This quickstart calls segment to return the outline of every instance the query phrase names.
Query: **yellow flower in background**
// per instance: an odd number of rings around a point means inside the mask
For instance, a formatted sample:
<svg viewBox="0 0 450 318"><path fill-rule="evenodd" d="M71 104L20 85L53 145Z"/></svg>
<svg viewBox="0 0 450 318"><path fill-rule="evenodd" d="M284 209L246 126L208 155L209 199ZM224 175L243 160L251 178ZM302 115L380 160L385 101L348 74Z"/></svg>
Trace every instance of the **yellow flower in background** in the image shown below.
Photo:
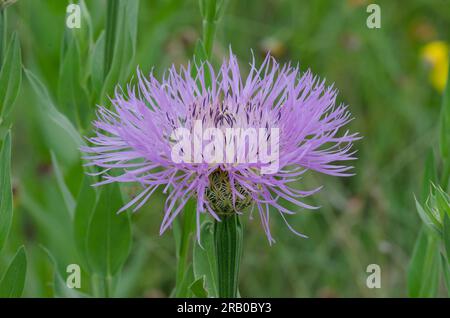
<svg viewBox="0 0 450 318"><path fill-rule="evenodd" d="M449 64L449 45L442 41L434 41L427 44L422 48L421 53L422 58L428 63L431 67L429 78L431 83L435 88L441 92L444 90L446 83Z"/></svg>

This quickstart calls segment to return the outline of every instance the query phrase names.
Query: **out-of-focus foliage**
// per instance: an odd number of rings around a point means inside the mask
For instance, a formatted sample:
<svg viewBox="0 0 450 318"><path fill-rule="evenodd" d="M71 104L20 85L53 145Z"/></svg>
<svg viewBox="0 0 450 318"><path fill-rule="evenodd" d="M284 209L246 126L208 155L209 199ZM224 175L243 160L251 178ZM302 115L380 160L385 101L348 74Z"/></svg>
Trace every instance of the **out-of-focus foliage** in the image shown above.
<svg viewBox="0 0 450 318"><path fill-rule="evenodd" d="M424 224L424 228L416 242L412 259L409 270L408 283L409 295L416 297L430 297L435 296L438 292L442 265L442 274L449 296L450 293L450 197L446 192L448 188L450 171L448 143L450 139L450 83L446 77L445 83L446 87L442 100L439 141L439 169L433 154L433 145L425 165L425 170L422 191L422 200L424 200L426 194L429 192L428 197L423 205L416 198L416 208L420 217ZM425 189L431 184L429 191ZM434 185L437 181L441 185ZM444 67L448 67L448 62Z"/></svg>

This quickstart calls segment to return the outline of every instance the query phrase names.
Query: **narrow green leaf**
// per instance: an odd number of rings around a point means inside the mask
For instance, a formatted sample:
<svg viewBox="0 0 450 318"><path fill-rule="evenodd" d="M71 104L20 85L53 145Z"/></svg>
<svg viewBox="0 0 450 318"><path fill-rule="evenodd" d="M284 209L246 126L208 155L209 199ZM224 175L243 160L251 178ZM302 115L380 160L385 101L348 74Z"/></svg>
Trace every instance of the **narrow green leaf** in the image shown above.
<svg viewBox="0 0 450 318"><path fill-rule="evenodd" d="M206 16L206 9L207 9L205 1L207 0L199 0L199 5L200 11L202 18L205 18Z"/></svg>
<svg viewBox="0 0 450 318"><path fill-rule="evenodd" d="M119 10L117 18L117 24L115 34L116 35L111 66L107 68L108 63L106 54L111 54L108 47L108 37L106 38L105 65L105 70L108 71L104 84L101 96L105 100L108 94L112 94L117 84L127 80L135 54L135 50L137 29L136 25L139 1L119 1Z"/></svg>
<svg viewBox="0 0 450 318"><path fill-rule="evenodd" d="M89 53L89 49L91 45L93 34L92 21L90 13L86 4L84 0L80 0L79 3L81 10L81 28L75 28L70 30L74 33L76 39L82 55L87 57Z"/></svg>
<svg viewBox="0 0 450 318"><path fill-rule="evenodd" d="M437 234L439 234L440 236L441 230L441 225L439 221L430 210L429 210L427 206L423 207L418 201L415 197L416 207L417 211L420 217L426 226Z"/></svg>
<svg viewBox="0 0 450 318"><path fill-rule="evenodd" d="M225 0L218 0L218 2L216 8L215 18L217 21L221 19L223 15L225 10L224 10L226 2Z"/></svg>
<svg viewBox="0 0 450 318"><path fill-rule="evenodd" d="M200 9L202 13L203 17L203 35L202 40L205 50L207 58L211 60L211 57L216 29L218 8L219 10L222 5L217 6L217 0L206 0L200 3Z"/></svg>
<svg viewBox="0 0 450 318"><path fill-rule="evenodd" d="M82 61L79 46L75 38L69 33L68 37L69 37L66 51L61 62L58 86L58 103L62 110L71 120L75 124L79 127L86 128L89 122L90 107L86 90L82 77L84 69Z"/></svg>
<svg viewBox="0 0 450 318"><path fill-rule="evenodd" d="M450 148L449 150L450 144L450 82L447 78L447 84L443 96L441 110L441 116L440 139L440 149L442 160L445 166L444 170L448 171L450 168L449 158L450 154ZM449 180L445 180L444 179L445 183ZM446 184L443 185L446 187Z"/></svg>
<svg viewBox="0 0 450 318"><path fill-rule="evenodd" d="M448 194L444 192L444 190L439 186L437 186L433 185L435 190L435 197L436 207L438 211L440 220L443 220L445 214L446 215L450 217L450 198Z"/></svg>
<svg viewBox="0 0 450 318"><path fill-rule="evenodd" d="M206 298L208 297L208 293L205 287L205 277L203 276L199 278L192 283L189 288L192 292L195 297L200 298Z"/></svg>
<svg viewBox="0 0 450 318"><path fill-rule="evenodd" d="M442 269L443 269L444 282L447 290L448 295L450 298L450 264L448 260L448 256L447 258L443 255L441 254Z"/></svg>
<svg viewBox="0 0 450 318"><path fill-rule="evenodd" d="M114 295L116 297L122 298L123 297L128 297L134 293L136 285L140 283L142 279L142 273L147 269L148 263L149 258L153 257L154 253L149 253L148 241L144 239L140 239L142 240L137 240L136 244L133 248L133 255L127 262L127 266L123 268L120 274L120 279L118 279Z"/></svg>
<svg viewBox="0 0 450 318"><path fill-rule="evenodd" d="M208 56L205 49L203 42L199 39L196 44L195 50L194 53L194 60L198 66L207 61L208 61ZM210 87L211 83L211 76L210 71L207 66L204 69L204 77L205 85L206 87ZM194 79L197 75L197 69L193 66L191 74ZM200 85L199 81L197 85Z"/></svg>
<svg viewBox="0 0 450 318"><path fill-rule="evenodd" d="M421 290L421 297L435 297L437 293L439 286L440 265L441 265L440 261L439 248L439 243L438 239L430 235L428 237L428 244L427 249L424 266L424 271L422 276L424 279Z"/></svg>
<svg viewBox="0 0 450 318"><path fill-rule="evenodd" d="M214 239L214 235L213 231L214 227L213 223L208 221L201 225L200 240L201 238L200 244L197 242L194 243L193 260L194 275L197 280L204 277L205 282L205 287L209 296L212 297L218 297L217 288L217 261L215 253Z"/></svg>
<svg viewBox="0 0 450 318"><path fill-rule="evenodd" d="M85 296L79 292L75 289L68 288L66 283L61 274L58 268L58 264L56 260L50 251L44 246L40 245L40 247L47 257L50 262L52 268L53 276L53 281L51 282L51 286L53 291L54 297L61 298L79 298Z"/></svg>
<svg viewBox="0 0 450 318"><path fill-rule="evenodd" d="M104 67L103 65L104 73L104 79L108 75L112 62L113 58L116 39L117 20L118 16L120 1L118 0L112 0L107 2L106 28L106 37L104 59Z"/></svg>
<svg viewBox="0 0 450 318"><path fill-rule="evenodd" d="M427 239L426 232L422 228L417 239L415 245L413 252L408 270L408 291L409 297L419 297L420 293L423 271L423 262L427 246Z"/></svg>
<svg viewBox="0 0 450 318"><path fill-rule="evenodd" d="M102 88L104 80L103 74L104 60L105 35L103 31L98 38L94 46L93 51L91 55L91 81L92 89L94 96L94 101L97 102L101 93Z"/></svg>
<svg viewBox="0 0 450 318"><path fill-rule="evenodd" d="M27 261L25 251L23 246L19 248L19 249L11 262L4 275L0 282L0 297L7 298L16 298L21 296L23 291L26 276L27 266Z"/></svg>
<svg viewBox="0 0 450 318"><path fill-rule="evenodd" d="M0 118L4 118L8 116L11 111L20 89L22 78L22 73L21 52L19 39L17 33L14 33L8 46L8 47L4 62L0 71Z"/></svg>
<svg viewBox="0 0 450 318"><path fill-rule="evenodd" d="M113 183L102 186L101 192L93 213L88 230L87 237L87 252L88 262L93 271L105 278L109 277L117 273L124 263L129 255L131 244L131 229L129 217L127 213L116 214L123 205L123 203L119 187L116 183Z"/></svg>
<svg viewBox="0 0 450 318"><path fill-rule="evenodd" d="M408 272L408 292L410 297L432 297L436 295L439 283L440 260L438 240L433 236L428 234L424 229L422 229L416 242Z"/></svg>
<svg viewBox="0 0 450 318"><path fill-rule="evenodd" d="M450 217L446 214L445 213L443 220L443 241L446 254L448 260L449 259L450 261Z"/></svg>
<svg viewBox="0 0 450 318"><path fill-rule="evenodd" d="M66 117L56 108L51 99L46 88L38 78L29 70L25 69L25 73L32 87L37 95L38 99L43 111L48 115L51 120L64 130L70 137L75 144L79 147L86 144L85 143L78 132L68 118Z"/></svg>
<svg viewBox="0 0 450 318"><path fill-rule="evenodd" d="M75 242L77 246L78 253L79 253L84 263L87 264L87 235L89 226L93 213L97 198L96 192L92 186L93 181L90 177L86 175L83 180L80 191L77 198L74 216L74 232Z"/></svg>
<svg viewBox="0 0 450 318"><path fill-rule="evenodd" d="M430 194L430 191L431 183L436 183L437 181L437 173L435 161L435 157L432 149L431 149L428 154L425 162L425 166L423 179L422 184L422 189L420 199L421 197L421 202L425 202L427 198Z"/></svg>
<svg viewBox="0 0 450 318"><path fill-rule="evenodd" d="M2 64L5 54L6 56L7 36L7 24L8 26L7 19L7 11L5 10L0 10L0 68Z"/></svg>
<svg viewBox="0 0 450 318"><path fill-rule="evenodd" d="M177 285L177 289L175 295L175 297L180 298L188 298L192 296L192 292L190 288L191 285L194 280L194 276L193 271L192 264L188 264L188 265L185 269L185 273L181 282Z"/></svg>
<svg viewBox="0 0 450 318"><path fill-rule="evenodd" d="M52 151L51 154L52 163L55 174L59 189L63 198L66 208L70 215L71 216L73 216L75 205L75 201L72 194L68 188L65 182L64 177L56 157Z"/></svg>
<svg viewBox="0 0 450 318"><path fill-rule="evenodd" d="M34 224L43 232L49 237L53 239L58 239L57 244L61 246L66 246L70 244L67 239L67 229L66 224L62 225L60 221L51 215L49 213L44 206L29 193L30 191L25 188L21 190L21 205L26 209L30 216Z"/></svg>
<svg viewBox="0 0 450 318"><path fill-rule="evenodd" d="M64 28L63 40L61 45L60 64L61 62L60 70L70 47L75 43L79 54L79 59L84 62L81 63L79 72L83 83L86 81L89 75L90 65L91 48L93 40L93 33L91 16L84 0L77 0L81 10L81 15L80 28Z"/></svg>
<svg viewBox="0 0 450 318"><path fill-rule="evenodd" d="M0 153L0 252L5 244L5 243L9 233L12 221L13 209L13 202L11 180L11 135L9 131L8 131L3 142L2 147Z"/></svg>
<svg viewBox="0 0 450 318"><path fill-rule="evenodd" d="M135 0L137 1L126 1L126 11L127 17L126 21L128 24L128 30L131 40L133 52L133 57L134 55L136 50L137 34L138 20L139 8L140 0Z"/></svg>
<svg viewBox="0 0 450 318"><path fill-rule="evenodd" d="M177 259L179 259L181 250L182 230L181 222L180 219L182 218L175 218L173 222L173 227L172 231L174 236L175 246L176 255Z"/></svg>
<svg viewBox="0 0 450 318"><path fill-rule="evenodd" d="M195 47L194 54L194 60L199 64L207 60L208 58L202 41L200 40L198 40Z"/></svg>

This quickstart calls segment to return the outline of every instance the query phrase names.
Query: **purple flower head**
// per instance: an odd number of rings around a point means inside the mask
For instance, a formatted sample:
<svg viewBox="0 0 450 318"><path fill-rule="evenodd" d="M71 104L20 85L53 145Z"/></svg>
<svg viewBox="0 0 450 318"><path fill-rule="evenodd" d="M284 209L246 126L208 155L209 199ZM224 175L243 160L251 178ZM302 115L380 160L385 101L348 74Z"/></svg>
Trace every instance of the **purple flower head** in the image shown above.
<svg viewBox="0 0 450 318"><path fill-rule="evenodd" d="M176 69L173 65L160 82L151 74L145 78L138 70L138 85L134 87L128 86L127 93L117 90L110 109L99 107L97 113L98 118L94 123L96 135L89 139L91 146L83 148L88 164L102 168L103 180L96 185L114 182L128 182L139 183L143 190L120 210L125 210L133 206L135 211L144 205L157 188L161 188L167 195L160 231L161 235L169 227L191 197L197 200L197 236L199 232L200 213L208 213L218 221L222 213L240 213L250 204L258 212L262 226L270 243L274 241L269 228L269 211L276 210L293 232L301 236L286 222L285 214L295 214L282 203L290 203L308 209L316 208L301 201L321 188L306 191L292 187L306 171L311 170L334 176L350 176L352 167L342 163L355 159L351 143L360 137L340 129L352 120L346 105L335 105L337 92L309 71L301 73L298 66L280 65L269 55L258 68L252 61L248 76L243 77L236 59L230 49L230 56L222 64L217 73L209 63ZM203 129L214 128L224 133L220 143L214 143L212 149L223 154L224 150L219 146L232 138L225 133L231 128L239 134L246 128L265 129L259 141L270 141L267 149L256 148L245 140L243 148L236 148L232 160L205 160L205 153L198 153L198 148L203 149L209 141L199 137L195 127L199 122ZM196 160L173 160L174 146L179 140L174 132L180 128L191 133L192 140L177 149L177 153ZM250 153L257 154L259 160L235 160L245 158ZM262 169L275 163L277 169L264 174ZM278 132L275 141L271 132ZM276 152L276 158L266 154ZM193 150L186 146L193 145Z"/></svg>

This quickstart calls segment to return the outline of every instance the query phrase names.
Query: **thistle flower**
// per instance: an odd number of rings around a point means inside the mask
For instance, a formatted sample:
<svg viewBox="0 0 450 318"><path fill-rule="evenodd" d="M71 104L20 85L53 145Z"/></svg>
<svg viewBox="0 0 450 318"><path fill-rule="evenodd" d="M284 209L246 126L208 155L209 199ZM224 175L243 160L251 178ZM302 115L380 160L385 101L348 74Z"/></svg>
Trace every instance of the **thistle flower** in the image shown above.
<svg viewBox="0 0 450 318"><path fill-rule="evenodd" d="M345 105L336 105L337 91L309 71L301 73L299 66L280 65L269 54L259 68L252 60L248 76L243 77L235 56L230 50L230 57L224 60L217 74L209 63L176 68L172 66L159 82L152 74L145 78L138 69L137 75L138 83L135 87L128 85L126 92L117 88L111 109L100 106L97 112L98 119L93 123L96 129L96 135L88 139L92 145L81 149L86 153L87 165L100 166L103 180L95 185L116 182L126 182L139 183L143 189L138 195L123 207L122 211L134 206L134 212L144 205L157 188L161 188L167 194L160 234L170 227L173 221L181 212L187 201L192 197L197 200L197 236L200 228L200 214L208 213L219 222L223 214L236 213L241 214L248 206L253 205L252 214L256 210L259 215L263 229L270 243L274 242L269 225L269 213L278 213L294 233L303 236L289 225L285 216L295 213L286 207L286 203L307 209L316 208L301 201L321 188L304 191L293 187L305 172L311 170L334 176L350 176L352 167L343 163L355 159L352 143L359 135L340 131L352 118ZM277 148L278 170L263 174L261 169L273 163L273 161L191 162L187 161L177 162L173 160L174 131L181 127L193 133L196 122L200 122L204 128L214 128L224 131L230 128L241 128L258 127L279 129L279 138L270 146L270 150ZM237 156L244 156L253 150L247 145L237 151ZM181 149L181 153L187 154L187 149ZM271 132L263 136L268 140Z"/></svg>

